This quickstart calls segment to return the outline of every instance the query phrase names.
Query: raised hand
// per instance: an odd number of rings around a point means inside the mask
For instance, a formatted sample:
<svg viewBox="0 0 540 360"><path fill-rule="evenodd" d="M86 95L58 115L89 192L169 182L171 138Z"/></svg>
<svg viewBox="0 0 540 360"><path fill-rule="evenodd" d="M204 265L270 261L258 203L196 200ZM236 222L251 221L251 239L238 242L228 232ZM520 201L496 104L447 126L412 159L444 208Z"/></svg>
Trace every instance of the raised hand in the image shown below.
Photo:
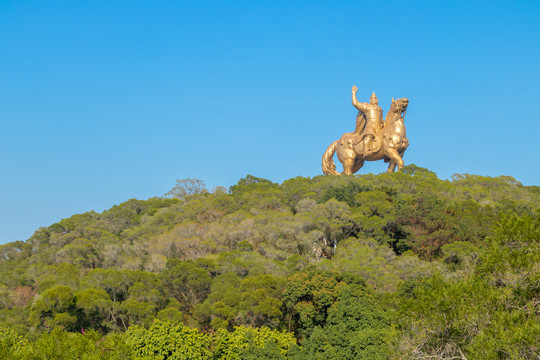
<svg viewBox="0 0 540 360"><path fill-rule="evenodd" d="M352 88L352 92L355 93L356 93L358 89L356 85L355 84Z"/></svg>

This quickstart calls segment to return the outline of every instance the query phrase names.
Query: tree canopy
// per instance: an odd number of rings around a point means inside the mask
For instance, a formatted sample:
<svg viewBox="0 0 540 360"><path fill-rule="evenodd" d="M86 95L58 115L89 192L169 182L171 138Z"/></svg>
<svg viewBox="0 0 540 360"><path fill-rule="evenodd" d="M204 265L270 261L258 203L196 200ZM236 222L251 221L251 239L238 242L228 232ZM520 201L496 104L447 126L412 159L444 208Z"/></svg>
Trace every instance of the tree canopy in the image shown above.
<svg viewBox="0 0 540 360"><path fill-rule="evenodd" d="M491 177L456 173L451 181L441 180L431 171L410 164L399 173L337 177L293 178L279 184L249 175L227 190L222 188L209 192L202 181L195 179L178 180L176 185L165 197L145 200L132 199L103 212L78 214L36 231L29 240L0 245L0 354L15 359L61 358L116 359L265 359L399 359L442 358L533 359L539 353L540 261L540 193L537 187L525 187L509 176Z"/></svg>

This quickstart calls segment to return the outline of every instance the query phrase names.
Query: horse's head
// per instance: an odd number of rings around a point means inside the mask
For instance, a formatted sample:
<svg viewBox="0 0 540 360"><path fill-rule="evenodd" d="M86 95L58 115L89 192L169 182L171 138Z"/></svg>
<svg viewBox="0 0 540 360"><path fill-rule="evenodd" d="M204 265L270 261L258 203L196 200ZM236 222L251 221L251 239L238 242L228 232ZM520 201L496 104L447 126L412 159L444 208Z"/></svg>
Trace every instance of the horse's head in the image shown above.
<svg viewBox="0 0 540 360"><path fill-rule="evenodd" d="M406 110L408 106L409 102L408 98L399 98L395 101L392 97L392 102L390 110L390 112L397 114L401 114L406 111Z"/></svg>

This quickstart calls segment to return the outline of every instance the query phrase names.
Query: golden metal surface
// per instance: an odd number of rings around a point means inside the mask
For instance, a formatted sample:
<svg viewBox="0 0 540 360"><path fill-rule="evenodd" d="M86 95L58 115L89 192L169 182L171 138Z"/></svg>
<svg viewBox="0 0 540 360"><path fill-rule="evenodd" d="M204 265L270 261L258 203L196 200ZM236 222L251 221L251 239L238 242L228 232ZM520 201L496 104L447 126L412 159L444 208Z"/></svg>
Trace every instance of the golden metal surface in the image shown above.
<svg viewBox="0 0 540 360"><path fill-rule="evenodd" d="M343 165L343 175L351 175L357 172L363 165L365 161L373 161L382 160L389 162L388 171L393 172L397 166L398 172L404 164L402 157L409 144L404 123L404 118L409 102L408 98L392 99L391 107L387 114L384 123L382 119L383 111L378 105L378 99L373 91L369 103L358 102L356 95L357 87L353 85L352 92L352 105L359 110L356 120L356 127L354 132L346 133L338 140L332 143L327 149L322 158L322 166L324 175L341 175L337 172L333 157L336 152L339 160Z"/></svg>

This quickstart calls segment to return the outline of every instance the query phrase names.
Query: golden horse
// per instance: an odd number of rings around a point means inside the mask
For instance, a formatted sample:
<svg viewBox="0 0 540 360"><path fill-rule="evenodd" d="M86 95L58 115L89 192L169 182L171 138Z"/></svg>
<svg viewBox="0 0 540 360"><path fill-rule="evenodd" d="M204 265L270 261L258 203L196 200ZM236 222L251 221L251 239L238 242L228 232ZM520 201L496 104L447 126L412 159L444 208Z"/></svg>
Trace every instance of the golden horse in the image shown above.
<svg viewBox="0 0 540 360"><path fill-rule="evenodd" d="M394 172L396 165L399 171L404 164L402 157L409 144L404 123L404 117L409 101L406 97L396 100L392 99L392 104L381 127L377 130L372 146L372 153L368 156L364 156L364 145L360 131L365 127L365 117L360 111L357 121L357 131L349 133L345 133L340 139L332 143L327 149L322 158L322 166L324 175L340 175L336 170L336 166L334 162L333 157L336 152L339 160L343 165L343 171L341 174L347 175L351 175L357 172L363 165L365 161L375 161L383 159L385 162L389 162L388 172Z"/></svg>

